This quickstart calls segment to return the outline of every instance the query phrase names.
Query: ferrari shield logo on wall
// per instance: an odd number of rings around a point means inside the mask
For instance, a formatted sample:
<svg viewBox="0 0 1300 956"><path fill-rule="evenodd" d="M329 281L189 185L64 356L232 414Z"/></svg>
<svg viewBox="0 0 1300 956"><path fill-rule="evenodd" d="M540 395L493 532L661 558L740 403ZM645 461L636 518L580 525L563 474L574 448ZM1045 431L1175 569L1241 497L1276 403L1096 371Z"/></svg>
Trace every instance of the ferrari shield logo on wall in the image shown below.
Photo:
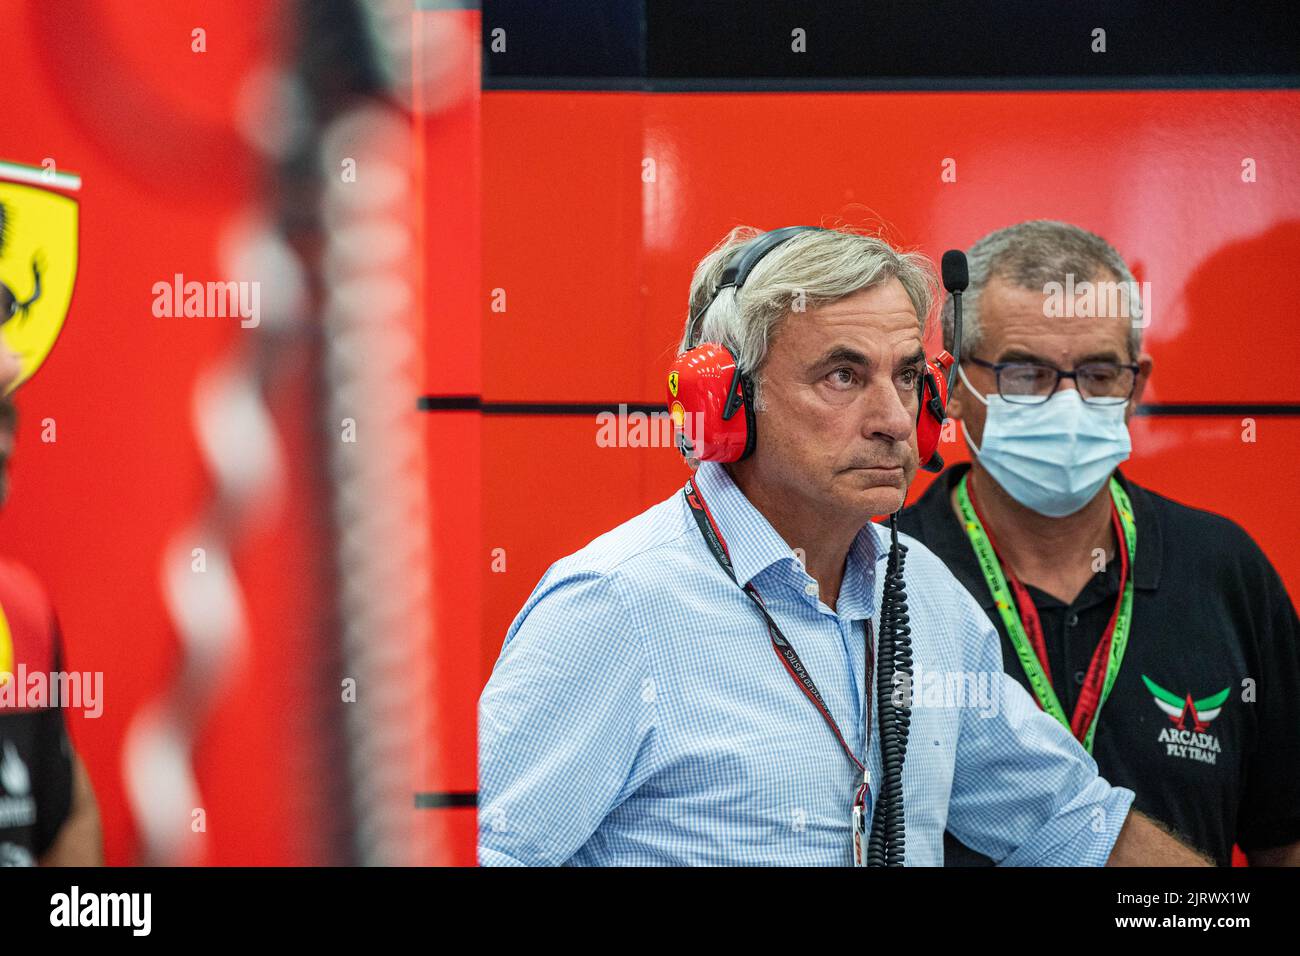
<svg viewBox="0 0 1300 956"><path fill-rule="evenodd" d="M0 161L0 339L19 359L22 370L8 391L32 376L48 356L62 328L71 303L78 265L79 208L76 200L65 194L80 188L80 177L47 169Z"/></svg>

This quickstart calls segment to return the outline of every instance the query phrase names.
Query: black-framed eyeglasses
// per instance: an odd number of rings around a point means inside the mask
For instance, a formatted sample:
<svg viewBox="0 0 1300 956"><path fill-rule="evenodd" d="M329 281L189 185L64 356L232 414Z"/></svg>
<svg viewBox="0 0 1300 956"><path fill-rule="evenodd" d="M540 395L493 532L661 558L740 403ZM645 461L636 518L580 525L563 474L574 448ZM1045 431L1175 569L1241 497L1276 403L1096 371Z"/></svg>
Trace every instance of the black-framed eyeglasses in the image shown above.
<svg viewBox="0 0 1300 956"><path fill-rule="evenodd" d="M992 363L972 357L965 357L962 361L992 370L995 375L999 395L1008 402L1019 404L1039 404L1047 401L1057 390L1063 378L1073 379L1083 402L1096 405L1115 405L1127 403L1133 395L1140 366L1132 363L1098 362L1085 363L1069 372L1047 364L1021 361Z"/></svg>

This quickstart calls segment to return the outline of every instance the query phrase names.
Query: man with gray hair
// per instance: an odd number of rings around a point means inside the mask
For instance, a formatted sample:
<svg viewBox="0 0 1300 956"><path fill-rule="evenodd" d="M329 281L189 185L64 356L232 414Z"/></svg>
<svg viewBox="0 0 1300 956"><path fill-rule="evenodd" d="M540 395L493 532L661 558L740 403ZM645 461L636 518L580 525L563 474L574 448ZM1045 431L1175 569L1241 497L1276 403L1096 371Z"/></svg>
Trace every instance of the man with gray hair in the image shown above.
<svg viewBox="0 0 1300 956"><path fill-rule="evenodd" d="M890 536L870 519L899 509L919 464L915 431L925 364L922 333L937 286L928 260L850 231L802 228L771 234L736 228L697 266L679 364L690 369L701 349L730 363L699 374L724 373L736 454L713 457L717 435L692 435L698 466L684 488L550 567L509 629L479 709L479 860L486 865L847 865L872 859L862 845L885 830L910 865L942 864L945 827L999 860L1015 865L1204 864L1198 857L1130 807L1134 795L1103 780L1083 748L1004 673L996 633L971 597L928 550L912 541L904 570L912 643L910 711L912 745L894 789L882 774L881 729L875 677ZM978 701L918 684L923 674L986 677ZM873 822L872 806L896 806L900 791L905 817ZM670 395L688 388L675 367L668 380Z"/></svg>
<svg viewBox="0 0 1300 956"><path fill-rule="evenodd" d="M970 248L958 384L947 410L965 434L974 461L949 467L901 518L901 526L938 555L981 605L999 633L1006 670L1093 755L1106 780L1136 791L1136 806L1222 865L1230 864L1235 842L1254 864L1300 864L1300 633L1295 609L1277 572L1244 530L1229 519L1172 501L1136 484L1117 469L1132 450L1128 427L1152 370L1152 356L1142 351L1142 331L1151 319L1140 287L1116 250L1099 236L1067 223L1031 220L990 233ZM950 828L945 852L949 865L986 865L998 859ZM944 313L945 343L952 349L953 317L950 302Z"/></svg>

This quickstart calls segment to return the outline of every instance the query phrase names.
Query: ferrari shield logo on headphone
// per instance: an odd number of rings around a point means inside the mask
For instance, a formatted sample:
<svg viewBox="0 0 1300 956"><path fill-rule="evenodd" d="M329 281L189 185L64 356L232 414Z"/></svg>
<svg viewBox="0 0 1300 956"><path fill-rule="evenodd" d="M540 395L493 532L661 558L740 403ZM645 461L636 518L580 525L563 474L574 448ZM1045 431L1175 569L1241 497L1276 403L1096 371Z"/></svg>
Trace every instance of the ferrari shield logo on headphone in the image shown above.
<svg viewBox="0 0 1300 956"><path fill-rule="evenodd" d="M668 389L671 396L675 398L678 394L679 382L679 372L675 370L668 373Z"/></svg>
<svg viewBox="0 0 1300 956"><path fill-rule="evenodd" d="M19 358L21 370L9 391L33 375L48 356L62 328L71 303L78 265L79 210L77 201L55 190L76 190L81 184L77 176L0 161L0 339Z"/></svg>

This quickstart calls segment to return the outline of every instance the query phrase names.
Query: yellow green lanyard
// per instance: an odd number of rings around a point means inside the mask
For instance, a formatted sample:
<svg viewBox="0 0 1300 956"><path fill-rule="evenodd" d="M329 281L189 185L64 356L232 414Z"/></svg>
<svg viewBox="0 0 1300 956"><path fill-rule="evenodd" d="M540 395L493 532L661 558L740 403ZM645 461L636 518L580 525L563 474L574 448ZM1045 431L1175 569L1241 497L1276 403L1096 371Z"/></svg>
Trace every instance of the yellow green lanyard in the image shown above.
<svg viewBox="0 0 1300 956"><path fill-rule="evenodd" d="M1025 629L996 552L971 500L967 487L968 474L963 475L957 487L956 496L964 527L1007 632L1040 707L1078 736L1078 727L1073 729ZM1126 648L1131 623L1133 594L1133 563L1136 552L1136 526L1129 497L1113 476L1109 483L1109 490L1122 527L1128 571L1114 623L1106 666L1104 683L1095 708L1090 715L1086 714L1087 696L1081 697L1078 705L1085 708L1083 713L1076 712L1086 723L1086 733L1079 739L1087 751L1091 754L1098 717L1118 674Z"/></svg>

